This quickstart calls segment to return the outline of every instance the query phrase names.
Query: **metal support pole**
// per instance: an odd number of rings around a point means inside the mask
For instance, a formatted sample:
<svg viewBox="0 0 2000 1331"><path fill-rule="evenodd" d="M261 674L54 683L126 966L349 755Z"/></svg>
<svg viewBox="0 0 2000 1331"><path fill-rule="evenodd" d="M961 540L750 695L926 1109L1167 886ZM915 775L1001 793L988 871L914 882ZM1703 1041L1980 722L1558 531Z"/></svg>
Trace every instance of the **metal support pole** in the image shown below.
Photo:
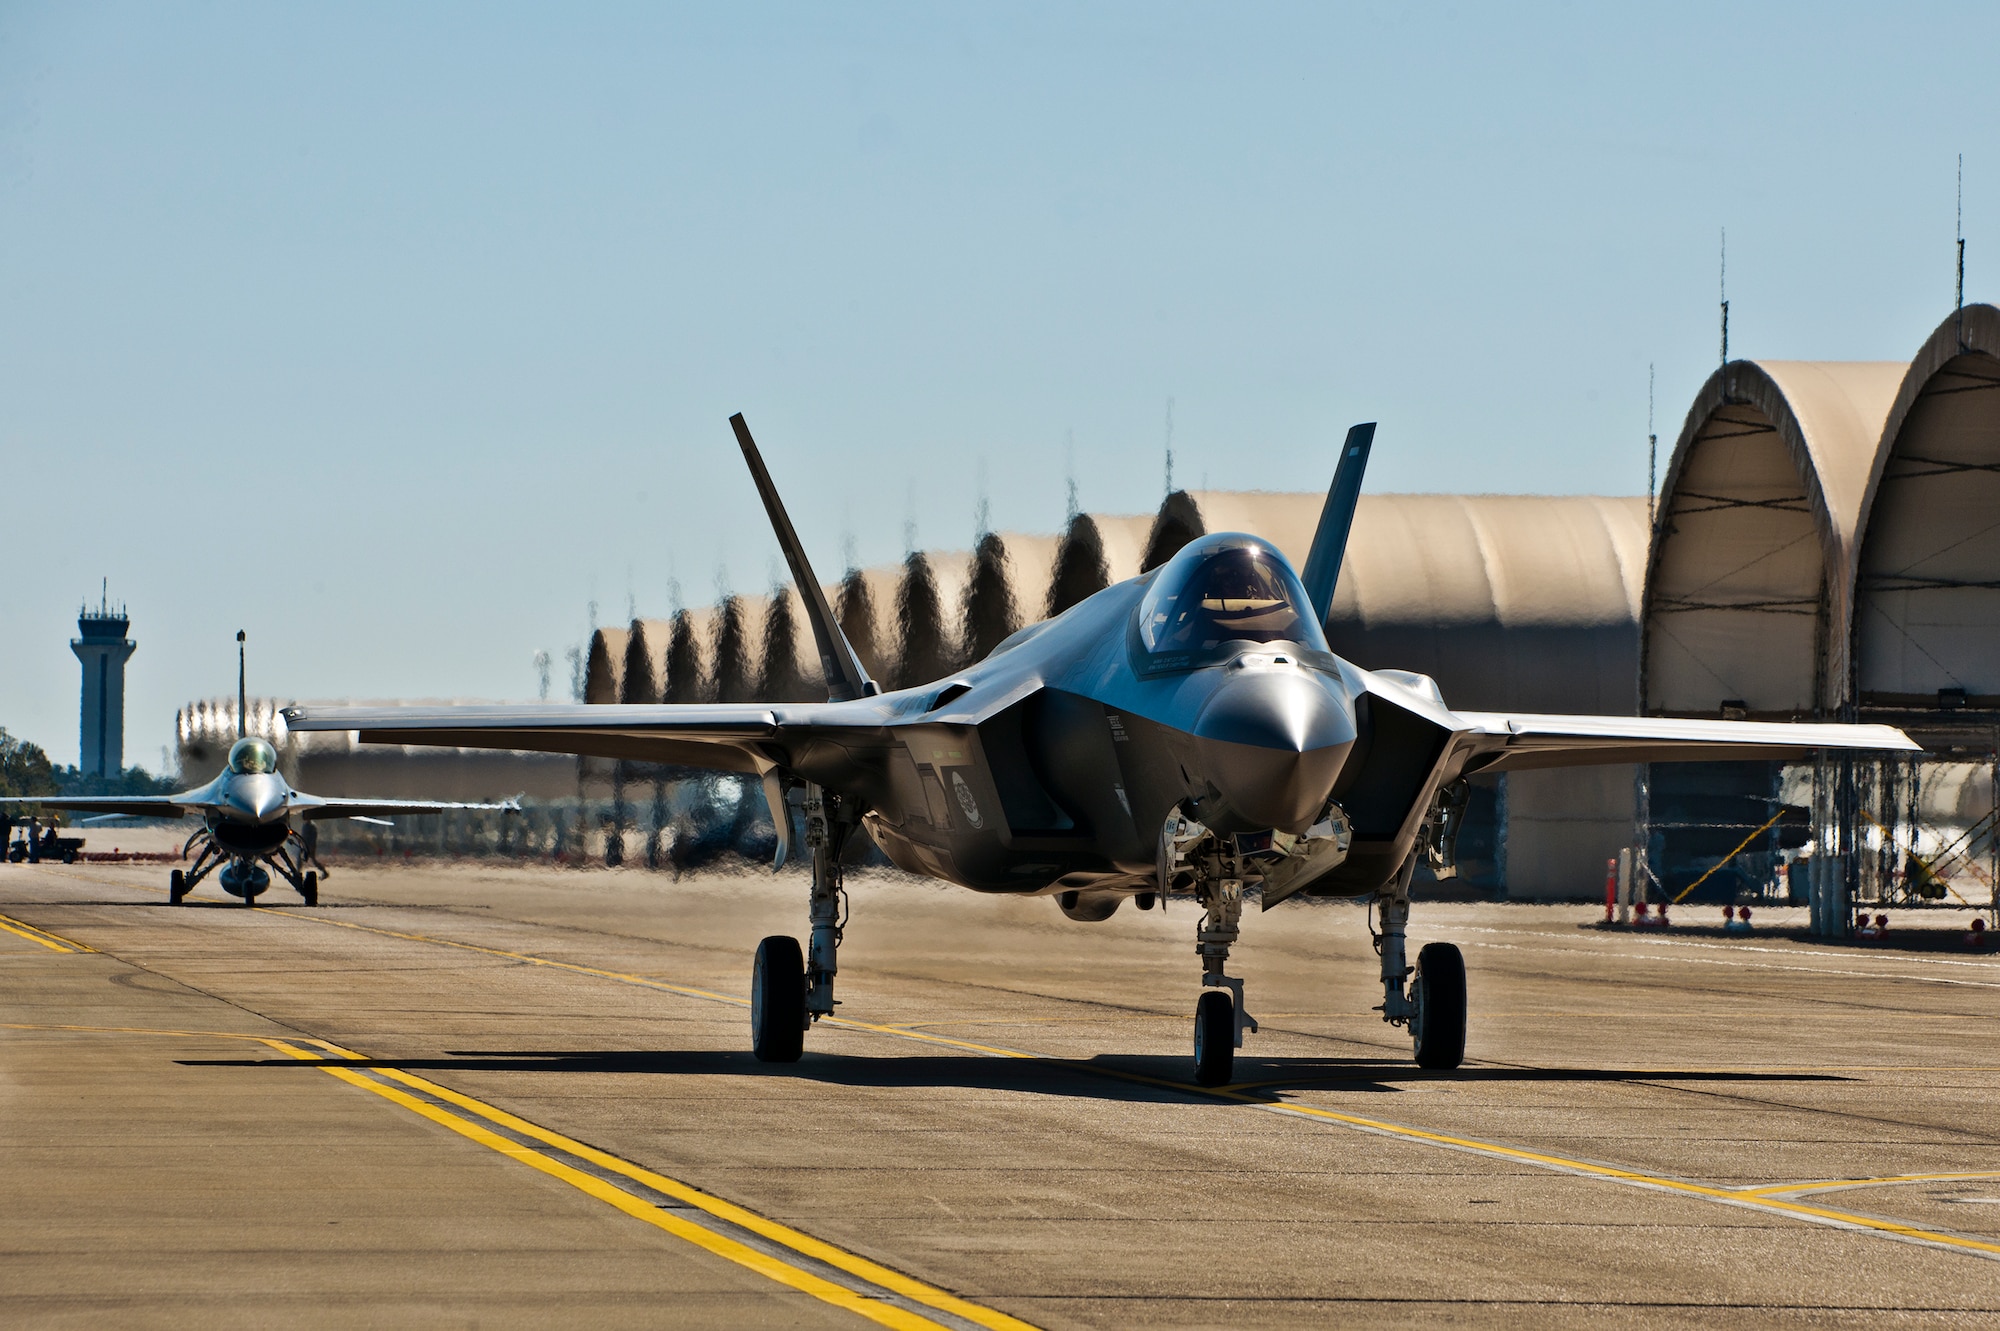
<svg viewBox="0 0 2000 1331"><path fill-rule="evenodd" d="M1242 880L1235 878L1218 878L1205 884L1204 901L1206 912L1197 925L1197 951L1202 960L1205 986L1224 975L1231 948L1240 936L1240 921L1242 910Z"/></svg>
<svg viewBox="0 0 2000 1331"><path fill-rule="evenodd" d="M1830 897L1830 913L1827 923L1829 937L1845 937L1853 931L1852 911L1858 895L1861 860L1858 830L1858 813L1860 802L1855 759L1852 753L1843 751L1838 758L1838 785L1836 795L1836 812L1839 823L1838 885Z"/></svg>
<svg viewBox="0 0 2000 1331"><path fill-rule="evenodd" d="M815 785L807 785L805 806L806 834L811 857L810 939L807 970L807 1012L814 1018L831 1015L835 1009L834 983L837 972L837 951L842 933L841 909L842 891L840 856L847 825L840 818L839 797Z"/></svg>
<svg viewBox="0 0 2000 1331"><path fill-rule="evenodd" d="M1246 1011L1243 979L1226 975L1226 966L1232 946L1240 936L1243 883L1241 877L1224 876L1204 874L1198 888L1206 911L1197 924L1197 951L1202 960L1204 988L1223 988L1232 994L1234 1018L1234 1047L1243 1048L1245 1032L1259 1030L1258 1022ZM1238 871L1232 858L1211 861L1210 868L1226 874Z"/></svg>
<svg viewBox="0 0 2000 1331"><path fill-rule="evenodd" d="M1414 1013L1414 1006L1406 992L1406 983L1411 970L1407 962L1405 937L1409 914L1409 888L1417 859L1413 853L1395 878L1375 899L1380 923L1380 932L1375 941L1381 960L1381 978L1384 988L1383 1019L1395 1025L1404 1025Z"/></svg>
<svg viewBox="0 0 2000 1331"><path fill-rule="evenodd" d="M1630 923L1630 909L1634 894L1634 855L1631 847L1620 849L1617 859L1617 874L1619 913L1618 924L1625 925Z"/></svg>

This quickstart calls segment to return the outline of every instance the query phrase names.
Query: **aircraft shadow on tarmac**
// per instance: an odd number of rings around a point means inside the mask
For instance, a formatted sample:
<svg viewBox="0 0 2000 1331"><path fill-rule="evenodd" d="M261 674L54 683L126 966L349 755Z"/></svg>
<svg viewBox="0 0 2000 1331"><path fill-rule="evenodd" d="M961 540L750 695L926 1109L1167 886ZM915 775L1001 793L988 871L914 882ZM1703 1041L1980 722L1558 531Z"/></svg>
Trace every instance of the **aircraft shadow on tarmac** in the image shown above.
<svg viewBox="0 0 2000 1331"><path fill-rule="evenodd" d="M673 1076L760 1076L869 1088L992 1090L1134 1102L1163 1102L1210 1095L1186 1083L1186 1059L1174 1056L1101 1055L1085 1060L920 1054L898 1057L858 1057L809 1052L797 1063L781 1067L759 1062L748 1052L694 1051L529 1051L449 1051L446 1056L397 1059L243 1059L177 1060L183 1066L249 1068L381 1067L420 1074L462 1071ZM1275 1100L1280 1090L1318 1088L1355 1092L1395 1092L1408 1083L1769 1083L1850 1081L1837 1074L1727 1070L1470 1067L1438 1072L1374 1059L1300 1058L1257 1059L1238 1057L1231 1091L1250 1098Z"/></svg>

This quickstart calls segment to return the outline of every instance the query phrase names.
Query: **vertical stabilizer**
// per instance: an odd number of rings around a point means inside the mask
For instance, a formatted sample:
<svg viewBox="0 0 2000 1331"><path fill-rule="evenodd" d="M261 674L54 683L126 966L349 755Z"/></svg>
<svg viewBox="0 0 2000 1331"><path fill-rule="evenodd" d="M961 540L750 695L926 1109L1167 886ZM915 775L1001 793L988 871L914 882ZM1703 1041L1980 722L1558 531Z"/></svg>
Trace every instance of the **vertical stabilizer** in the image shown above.
<svg viewBox="0 0 2000 1331"><path fill-rule="evenodd" d="M1376 425L1372 422L1354 425L1348 432L1334 478L1325 503L1301 580L1319 621L1323 626L1328 618L1361 489Z"/></svg>
<svg viewBox="0 0 2000 1331"><path fill-rule="evenodd" d="M870 679L835 619L741 413L731 416L730 422L776 533L813 630L830 701L845 701L881 692L879 686Z"/></svg>

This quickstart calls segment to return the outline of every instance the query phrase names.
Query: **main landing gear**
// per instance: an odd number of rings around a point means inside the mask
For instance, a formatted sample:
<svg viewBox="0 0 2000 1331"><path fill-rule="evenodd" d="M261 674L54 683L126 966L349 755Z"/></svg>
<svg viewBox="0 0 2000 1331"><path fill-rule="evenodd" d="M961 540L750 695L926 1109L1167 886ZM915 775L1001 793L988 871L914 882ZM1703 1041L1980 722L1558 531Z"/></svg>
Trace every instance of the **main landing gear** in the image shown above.
<svg viewBox="0 0 2000 1331"><path fill-rule="evenodd" d="M1409 913L1409 884L1417 863L1414 854L1394 880L1377 895L1374 904L1382 925L1374 940L1381 962L1384 1002L1379 1009L1390 1024L1409 1027L1415 1060L1423 1068L1439 1070L1457 1069L1464 1059L1467 1022L1467 989L1463 956L1455 945L1436 941L1422 947L1415 967L1406 964L1405 934Z"/></svg>
<svg viewBox="0 0 2000 1331"><path fill-rule="evenodd" d="M802 1054L804 1034L815 1020L833 1014L837 953L845 921L840 856L855 825L851 809L834 793L809 783L805 789L806 842L811 859L810 946L804 955L796 939L788 935L769 936L760 942L753 971L751 1001L752 1049L759 1062L795 1063Z"/></svg>
<svg viewBox="0 0 2000 1331"><path fill-rule="evenodd" d="M182 856L196 852L187 870L175 869L169 875L169 905L181 906L199 883L214 872L220 884L245 907L251 907L268 886L273 872L293 887L306 907L317 907L320 882L330 872L317 859L317 824L308 823L303 834L282 828L283 840L223 845L209 827L198 828L183 845Z"/></svg>

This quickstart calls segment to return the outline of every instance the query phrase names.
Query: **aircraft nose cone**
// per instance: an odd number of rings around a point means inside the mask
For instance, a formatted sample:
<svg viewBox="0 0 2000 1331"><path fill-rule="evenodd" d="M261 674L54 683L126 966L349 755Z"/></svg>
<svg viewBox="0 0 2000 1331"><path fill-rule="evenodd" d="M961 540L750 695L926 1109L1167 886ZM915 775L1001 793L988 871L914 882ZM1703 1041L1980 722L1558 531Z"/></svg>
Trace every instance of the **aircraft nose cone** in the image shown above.
<svg viewBox="0 0 2000 1331"><path fill-rule="evenodd" d="M1303 831L1321 812L1357 735L1351 703L1337 683L1297 668L1232 668L1200 711L1193 729L1202 766L1201 781L1214 795L1197 801L1202 821L1219 831Z"/></svg>
<svg viewBox="0 0 2000 1331"><path fill-rule="evenodd" d="M253 823L264 823L283 810L286 804L287 791L283 783L273 776L260 774L235 777L224 800L229 812L240 820Z"/></svg>

